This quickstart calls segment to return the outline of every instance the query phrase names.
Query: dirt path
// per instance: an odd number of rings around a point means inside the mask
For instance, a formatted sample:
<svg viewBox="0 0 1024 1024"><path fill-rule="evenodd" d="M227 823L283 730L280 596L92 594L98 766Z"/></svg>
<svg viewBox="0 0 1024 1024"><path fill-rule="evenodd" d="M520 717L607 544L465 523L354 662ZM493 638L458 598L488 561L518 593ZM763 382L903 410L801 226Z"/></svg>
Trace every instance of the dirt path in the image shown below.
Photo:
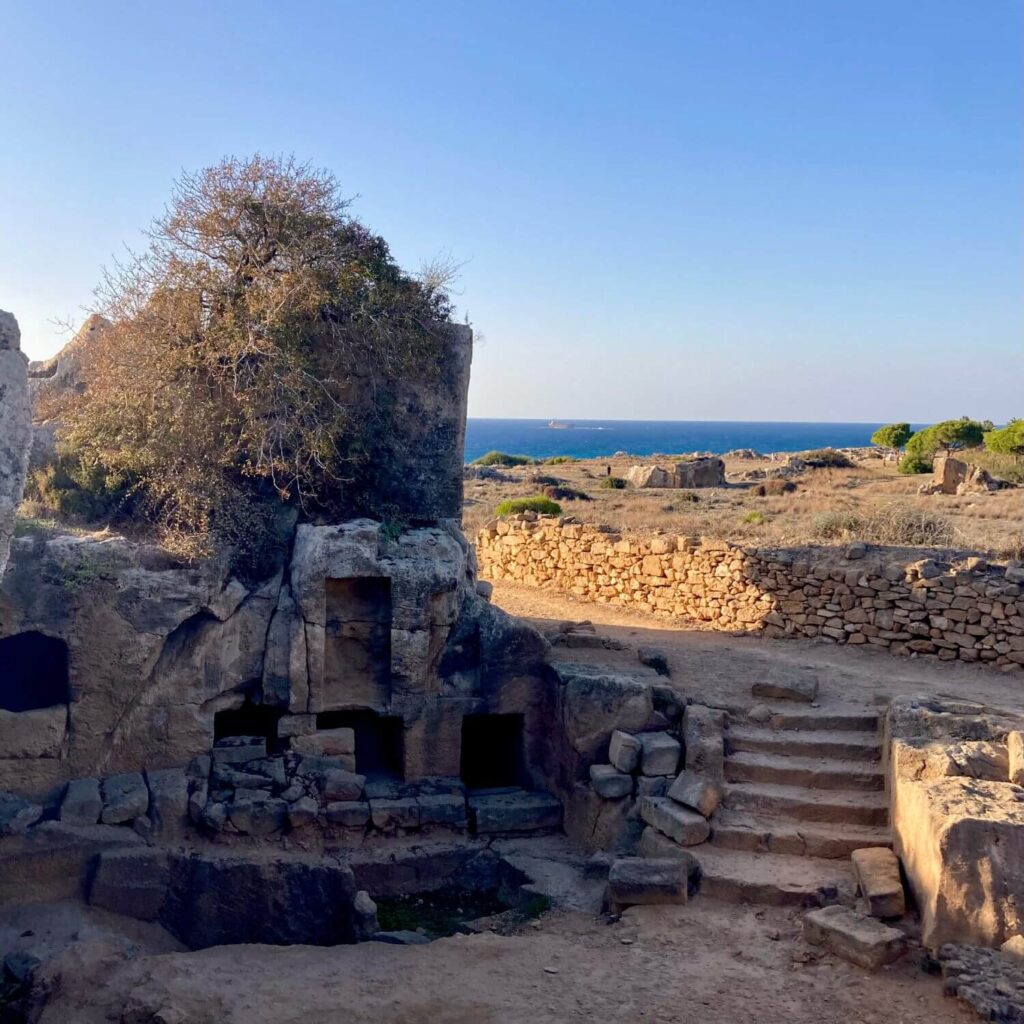
<svg viewBox="0 0 1024 1024"><path fill-rule="evenodd" d="M417 947L397 947L373 943L337 948L245 946L140 958L104 971L95 962L67 972L39 1024L100 1024L112 1020L160 1020L186 1024L563 1024L568 1021L660 1022L666 1024L907 1024L961 1022L969 1019L943 994L940 980L924 972L919 950L873 975L807 947L800 937L800 914L733 906L700 898L687 907L634 908L613 926L577 913L552 914L518 936L460 936Z"/></svg>
<svg viewBox="0 0 1024 1024"><path fill-rule="evenodd" d="M560 591L539 589L500 580L494 584L493 602L512 614L529 619L545 633L566 620L590 620L601 635L623 643L629 649L622 651L554 648L555 659L594 662L638 670L635 648L646 645L661 648L668 656L674 685L690 696L718 706L747 707L751 705L750 685L759 678L812 674L819 679L823 704L879 704L899 694L931 693L978 701L1011 712L1024 713L1024 672L1004 673L991 668L927 658L899 658L863 647L851 648L817 640L773 640L689 627L612 606L581 601Z"/></svg>

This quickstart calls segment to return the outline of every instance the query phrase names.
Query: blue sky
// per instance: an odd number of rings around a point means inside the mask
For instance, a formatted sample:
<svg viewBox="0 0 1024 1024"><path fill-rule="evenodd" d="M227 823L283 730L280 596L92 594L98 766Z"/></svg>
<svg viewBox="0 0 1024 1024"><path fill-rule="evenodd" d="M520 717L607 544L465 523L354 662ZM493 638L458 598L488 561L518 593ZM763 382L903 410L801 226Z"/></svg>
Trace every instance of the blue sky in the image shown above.
<svg viewBox="0 0 1024 1024"><path fill-rule="evenodd" d="M410 268L443 251L465 261L457 302L483 336L476 350L470 415L596 418L923 421L964 414L1001 420L1024 413L1024 130L1024 5L1014 0L677 0L667 3L398 0L369 3L35 3L0 0L5 37L0 72L0 306L18 314L29 354L44 357L63 343L52 318L81 318L99 274L161 209L175 176L230 154L289 153L335 171L361 218L388 238L399 261Z"/></svg>

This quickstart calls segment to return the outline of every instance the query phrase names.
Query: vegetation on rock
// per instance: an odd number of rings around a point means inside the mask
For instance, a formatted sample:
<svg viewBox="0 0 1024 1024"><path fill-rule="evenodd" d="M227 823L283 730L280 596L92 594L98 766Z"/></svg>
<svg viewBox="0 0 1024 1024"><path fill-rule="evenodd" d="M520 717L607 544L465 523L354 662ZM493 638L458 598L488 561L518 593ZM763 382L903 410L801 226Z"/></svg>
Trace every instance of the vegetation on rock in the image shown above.
<svg viewBox="0 0 1024 1024"><path fill-rule="evenodd" d="M282 504L320 515L360 506L359 480L376 437L387 430L393 395L390 383L405 375L430 376L451 310L443 272L414 278L399 270L385 241L351 217L333 176L286 159L258 157L229 160L177 181L168 211L152 225L150 249L108 273L98 295L111 326L84 356L85 393L59 399L59 407L40 411L62 419L60 464L36 488L87 515L107 511L111 502L123 513L155 524L170 545L191 556L224 544L254 554L273 531Z"/></svg>

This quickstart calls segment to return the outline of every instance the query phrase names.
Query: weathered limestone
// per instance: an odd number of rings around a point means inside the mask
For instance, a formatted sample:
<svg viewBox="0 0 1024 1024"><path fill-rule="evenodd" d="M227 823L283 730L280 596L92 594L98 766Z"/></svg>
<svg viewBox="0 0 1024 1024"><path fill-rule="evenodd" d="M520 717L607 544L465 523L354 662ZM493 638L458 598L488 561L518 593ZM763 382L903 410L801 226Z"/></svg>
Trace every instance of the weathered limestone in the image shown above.
<svg viewBox="0 0 1024 1024"><path fill-rule="evenodd" d="M610 867L608 882L608 902L612 908L617 909L633 905L670 904L685 904L688 899L690 867L685 860L674 858L652 859L636 857L616 859Z"/></svg>
<svg viewBox="0 0 1024 1024"><path fill-rule="evenodd" d="M20 331L13 315L0 309L0 578L7 564L9 546L13 535L16 511L22 497L31 444L31 419L27 380L27 360L20 350Z"/></svg>
<svg viewBox="0 0 1024 1024"><path fill-rule="evenodd" d="M678 463L667 470L657 465L639 465L631 467L627 473L627 478L632 485L639 488L694 488L724 486L725 482L725 465L723 459L716 457L700 457Z"/></svg>
<svg viewBox="0 0 1024 1024"><path fill-rule="evenodd" d="M591 784L598 795L605 799L616 799L631 795L633 790L633 779L631 775L617 771L613 765L609 764L605 765L598 764L591 766L590 771Z"/></svg>
<svg viewBox="0 0 1024 1024"><path fill-rule="evenodd" d="M634 736L621 730L614 730L611 735L609 746L609 760L614 767L621 772L628 773L634 772L639 765L641 749L640 741Z"/></svg>
<svg viewBox="0 0 1024 1024"><path fill-rule="evenodd" d="M851 857L860 892L867 902L870 915L877 918L901 918L905 911L905 900L898 859L891 849L882 847L871 847L852 850Z"/></svg>
<svg viewBox="0 0 1024 1024"><path fill-rule="evenodd" d="M809 912L804 919L804 937L810 944L823 946L830 952L868 970L874 970L897 959L906 952L906 939L901 931L842 906L834 905Z"/></svg>
<svg viewBox="0 0 1024 1024"><path fill-rule="evenodd" d="M712 780L691 770L683 770L669 786L667 793L668 797L680 804L698 812L705 818L710 818L718 808L722 795L720 787Z"/></svg>
<svg viewBox="0 0 1024 1024"><path fill-rule="evenodd" d="M140 773L132 772L110 777L104 780L102 785L103 807L100 818L103 824L114 825L124 823L146 814L149 803L149 793L143 777Z"/></svg>
<svg viewBox="0 0 1024 1024"><path fill-rule="evenodd" d="M639 803L640 815L643 821L659 830L682 846L693 846L705 841L710 834L710 828L706 819L700 814L682 807L674 801L664 797L643 797Z"/></svg>
<svg viewBox="0 0 1024 1024"><path fill-rule="evenodd" d="M59 815L61 822L70 825L88 826L97 824L103 809L103 804L99 781L95 779L78 779L69 782L61 806Z"/></svg>
<svg viewBox="0 0 1024 1024"><path fill-rule="evenodd" d="M677 773L681 752L680 743L666 732L642 733L637 737L641 746L640 769L644 776L667 776Z"/></svg>
<svg viewBox="0 0 1024 1024"><path fill-rule="evenodd" d="M819 637L833 642L875 646L903 656L926 654L949 660L988 663L1012 672L1024 663L1024 569L994 565L978 559L943 566L931 558L892 562L868 547L847 549L847 559L833 549L805 550L750 549L731 542L682 536L624 536L606 527L548 516L519 517L492 521L477 534L477 550L482 573L490 579L506 579L540 587L557 587L581 599L635 609L666 619L680 618L699 621L717 629L759 631L769 636Z"/></svg>
<svg viewBox="0 0 1024 1024"><path fill-rule="evenodd" d="M891 819L895 852L900 858L922 920L922 942L931 949L951 940L993 947L1024 930L1024 789L1012 783L965 776L949 751L958 749L963 740L997 742L1018 725L1020 721L986 713L978 705L946 700L911 698L893 702L886 720L889 742Z"/></svg>
<svg viewBox="0 0 1024 1024"><path fill-rule="evenodd" d="M683 715L682 736L685 755L685 768L705 776L713 781L721 783L724 777L724 743L725 713L721 710L691 703L686 708Z"/></svg>

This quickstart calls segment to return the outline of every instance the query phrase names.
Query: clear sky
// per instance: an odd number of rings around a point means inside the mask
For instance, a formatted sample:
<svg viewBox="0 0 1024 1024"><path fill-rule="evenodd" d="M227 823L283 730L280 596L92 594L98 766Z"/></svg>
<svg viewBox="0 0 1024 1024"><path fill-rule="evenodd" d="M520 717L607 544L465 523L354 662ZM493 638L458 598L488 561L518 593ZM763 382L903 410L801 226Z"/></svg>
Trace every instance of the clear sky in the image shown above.
<svg viewBox="0 0 1024 1024"><path fill-rule="evenodd" d="M398 260L411 269L442 251L464 261L458 305L482 335L475 358L470 415L598 418L925 421L965 414L999 421L1024 412L1024 131L1024 4L1016 0L680 0L669 2L442 0L125 3L0 0L0 306L18 314L29 355L43 357L63 344L52 318L82 318L100 271L161 209L175 175L233 154L288 153L333 170L357 201L354 212L390 241Z"/></svg>

